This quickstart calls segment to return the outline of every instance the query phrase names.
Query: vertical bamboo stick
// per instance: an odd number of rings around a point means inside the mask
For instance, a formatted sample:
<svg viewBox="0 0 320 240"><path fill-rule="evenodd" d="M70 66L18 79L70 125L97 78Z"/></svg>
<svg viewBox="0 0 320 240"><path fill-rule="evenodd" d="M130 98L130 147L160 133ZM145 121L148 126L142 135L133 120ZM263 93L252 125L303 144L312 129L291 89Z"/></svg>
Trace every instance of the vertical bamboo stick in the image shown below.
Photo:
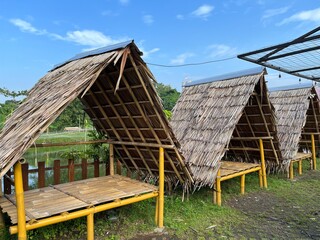
<svg viewBox="0 0 320 240"><path fill-rule="evenodd" d="M298 162L298 171L299 175L302 175L302 160L301 158Z"/></svg>
<svg viewBox="0 0 320 240"><path fill-rule="evenodd" d="M23 185L22 170L21 163L18 161L14 166L14 179L15 187L16 203L17 207L18 225L18 239L21 240L25 240L27 239L26 230L26 218L25 214L24 197Z"/></svg>
<svg viewBox="0 0 320 240"><path fill-rule="evenodd" d="M216 202L218 206L221 206L221 180L220 182L221 176L221 170L219 169L217 173L216 184Z"/></svg>
<svg viewBox="0 0 320 240"><path fill-rule="evenodd" d="M94 213L89 213L87 216L87 240L94 240Z"/></svg>
<svg viewBox="0 0 320 240"><path fill-rule="evenodd" d="M314 136L315 135L311 134L312 149L312 154L313 166L313 170L316 170L316 154L315 143Z"/></svg>
<svg viewBox="0 0 320 240"><path fill-rule="evenodd" d="M159 191L158 202L159 206L158 215L158 227L161 228L163 227L164 208L164 150L161 146L159 149Z"/></svg>
<svg viewBox="0 0 320 240"><path fill-rule="evenodd" d="M266 169L265 160L264 151L263 140L261 139L259 139L260 150L261 160L261 166L262 170L263 178L264 187L267 188L267 184Z"/></svg>
<svg viewBox="0 0 320 240"><path fill-rule="evenodd" d="M240 193L243 194L245 193L245 174L243 174L240 178Z"/></svg>
<svg viewBox="0 0 320 240"><path fill-rule="evenodd" d="M290 161L289 172L289 179L293 179L294 175L293 168L293 161Z"/></svg>
<svg viewBox="0 0 320 240"><path fill-rule="evenodd" d="M113 144L109 144L109 163L110 175L114 175L114 146Z"/></svg>

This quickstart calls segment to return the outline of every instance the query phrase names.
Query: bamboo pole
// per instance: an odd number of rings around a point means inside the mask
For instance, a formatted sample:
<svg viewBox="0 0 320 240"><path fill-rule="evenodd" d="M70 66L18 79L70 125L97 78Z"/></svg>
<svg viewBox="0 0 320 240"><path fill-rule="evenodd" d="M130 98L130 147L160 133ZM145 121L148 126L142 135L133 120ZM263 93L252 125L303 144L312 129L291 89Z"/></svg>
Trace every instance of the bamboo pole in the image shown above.
<svg viewBox="0 0 320 240"><path fill-rule="evenodd" d="M26 230L31 230L58 223L78 218L86 216L91 213L96 213L123 206L141 201L152 198L157 197L158 197L159 193L157 192L152 192L150 193L144 194L139 196L135 196L127 199L120 200L116 200L110 203L110 202L105 204L99 205L92 208L84 209L77 211L69 213L63 213L59 216L55 216L43 219L40 219L33 223L27 223L26 226ZM9 228L10 234L14 234L18 233L18 226L12 226Z"/></svg>
<svg viewBox="0 0 320 240"><path fill-rule="evenodd" d="M109 155L110 153L109 158L110 156L109 161L110 175L114 175L114 146L113 144L109 144Z"/></svg>
<svg viewBox="0 0 320 240"><path fill-rule="evenodd" d="M164 206L164 150L163 148L159 148L159 190L158 203L159 207L158 214L158 227L161 228L163 227Z"/></svg>
<svg viewBox="0 0 320 240"><path fill-rule="evenodd" d="M293 179L294 175L293 166L294 162L292 161L290 161L289 172L289 179Z"/></svg>
<svg viewBox="0 0 320 240"><path fill-rule="evenodd" d="M302 175L302 159L298 161L298 171L299 175Z"/></svg>
<svg viewBox="0 0 320 240"><path fill-rule="evenodd" d="M91 213L87 215L87 240L94 240L94 213Z"/></svg>
<svg viewBox="0 0 320 240"><path fill-rule="evenodd" d="M26 230L26 218L25 214L24 197L23 184L21 163L18 161L14 166L14 180L15 186L16 204L17 208L18 224L17 231L19 240L25 240L27 239Z"/></svg>
<svg viewBox="0 0 320 240"><path fill-rule="evenodd" d="M312 148L312 154L313 166L313 170L316 170L316 154L315 143L314 136L315 135L311 134Z"/></svg>
<svg viewBox="0 0 320 240"><path fill-rule="evenodd" d="M261 160L261 166L262 170L263 178L264 187L267 188L267 180L266 173L265 158L264 153L263 140L261 139L259 139L260 150Z"/></svg>
<svg viewBox="0 0 320 240"><path fill-rule="evenodd" d="M217 173L216 184L216 204L219 206L221 206L221 180L220 182L221 173L220 168Z"/></svg>
<svg viewBox="0 0 320 240"><path fill-rule="evenodd" d="M245 174L243 174L242 176L241 174L240 181L240 193L243 194L245 193Z"/></svg>
<svg viewBox="0 0 320 240"><path fill-rule="evenodd" d="M262 178L263 175L261 167L259 170L259 184L260 188L263 188L263 176Z"/></svg>
<svg viewBox="0 0 320 240"><path fill-rule="evenodd" d="M242 171L231 174L224 176L223 175L223 168L221 169L222 171L220 173L220 182L228 180L233 178L238 177L244 174L253 173L251 172L259 171L261 168L261 166L257 166L259 167L256 167Z"/></svg>

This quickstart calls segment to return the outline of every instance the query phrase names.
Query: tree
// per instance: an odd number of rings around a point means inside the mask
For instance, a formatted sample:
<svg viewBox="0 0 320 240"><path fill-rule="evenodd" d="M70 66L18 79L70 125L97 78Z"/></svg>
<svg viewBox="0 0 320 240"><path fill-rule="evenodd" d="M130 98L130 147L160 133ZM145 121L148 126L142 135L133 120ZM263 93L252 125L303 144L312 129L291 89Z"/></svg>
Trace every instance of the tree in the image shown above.
<svg viewBox="0 0 320 240"><path fill-rule="evenodd" d="M176 103L180 95L180 94L177 90L173 88L169 85L165 85L161 83L156 83L155 87L159 95L162 100L164 109L170 111L172 110Z"/></svg>

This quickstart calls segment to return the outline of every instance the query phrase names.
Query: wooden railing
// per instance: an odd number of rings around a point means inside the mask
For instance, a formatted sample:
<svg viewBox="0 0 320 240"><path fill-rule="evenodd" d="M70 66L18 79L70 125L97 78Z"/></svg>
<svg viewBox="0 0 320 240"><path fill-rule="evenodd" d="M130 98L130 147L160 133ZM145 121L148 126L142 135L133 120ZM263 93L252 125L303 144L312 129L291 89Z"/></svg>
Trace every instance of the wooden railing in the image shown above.
<svg viewBox="0 0 320 240"><path fill-rule="evenodd" d="M34 184L38 188L46 187L50 184L56 185L61 183L62 170L67 170L67 178L63 182L71 182L75 180L75 178L88 179L89 167L93 166L93 173L89 174L94 177L109 175L109 165L104 162L97 159L89 162L87 159L82 159L81 163L77 163L72 159L68 159L68 165L61 165L61 160L54 160L52 167L47 167L44 161L38 161L38 168L34 168L30 169L28 163L23 163L22 167L23 185L24 191L29 190L31 186L29 186L29 178L30 174L36 174L37 176L34 181L32 185L34 189ZM12 192L13 181L11 177L13 176L13 171L10 169L5 176L3 180L4 186L4 194L11 194ZM115 172L120 175L125 174L129 177L133 177L132 176L131 172L127 170L125 172L122 165L118 160L115 165ZM52 172L53 176L53 182L46 179L46 172ZM100 167L105 165L105 171L100 172ZM134 177L139 179L139 176ZM76 172L78 172L76 177Z"/></svg>

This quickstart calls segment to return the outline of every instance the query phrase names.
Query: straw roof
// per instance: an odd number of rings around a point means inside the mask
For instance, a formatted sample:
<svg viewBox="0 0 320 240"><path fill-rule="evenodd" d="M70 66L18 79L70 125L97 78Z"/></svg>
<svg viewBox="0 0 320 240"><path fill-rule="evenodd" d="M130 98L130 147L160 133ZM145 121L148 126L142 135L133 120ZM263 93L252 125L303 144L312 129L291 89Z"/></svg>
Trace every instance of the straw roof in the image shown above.
<svg viewBox="0 0 320 240"><path fill-rule="evenodd" d="M79 55L58 66L49 72L34 86L25 100L6 122L0 134L0 178L20 159L23 154L74 99L79 97L85 107L85 110L91 118L95 127L106 135L111 142L115 142L115 151L122 162L128 169L156 178L158 173L158 148L132 145L122 142L157 144L163 146L171 146L171 150L166 148L165 163L166 180L180 180L180 182L192 181L189 173L184 164L184 160L178 150L179 145L172 131L164 114L161 102L154 87L154 77L141 58L141 53L134 43L130 41Z"/></svg>
<svg viewBox="0 0 320 240"><path fill-rule="evenodd" d="M187 163L193 175L196 186L200 187L204 185L212 186L215 181L217 171L220 166L220 161L224 158L231 160L252 162L260 160L259 146L257 141L242 141L234 137L259 137L272 136L275 140L269 140L264 142L265 147L266 161L270 166L279 160L278 155L280 152L277 143L274 113L269 101L264 77L265 71L261 68L250 70L202 80L186 85L176 105L173 110L171 124L176 135L182 147L182 151ZM253 151L247 150L251 148Z"/></svg>
<svg viewBox="0 0 320 240"><path fill-rule="evenodd" d="M307 146L301 143L302 133L315 133L319 132L320 115L319 106L319 99L315 87L309 84L306 86L299 85L294 88L293 86L282 87L280 90L270 91L270 100L274 106L276 111L278 135L280 143L280 149L282 153L283 161L287 171L291 159L294 158L297 153L300 146ZM303 138L310 141L310 136L306 135ZM319 140L317 135L315 139Z"/></svg>

